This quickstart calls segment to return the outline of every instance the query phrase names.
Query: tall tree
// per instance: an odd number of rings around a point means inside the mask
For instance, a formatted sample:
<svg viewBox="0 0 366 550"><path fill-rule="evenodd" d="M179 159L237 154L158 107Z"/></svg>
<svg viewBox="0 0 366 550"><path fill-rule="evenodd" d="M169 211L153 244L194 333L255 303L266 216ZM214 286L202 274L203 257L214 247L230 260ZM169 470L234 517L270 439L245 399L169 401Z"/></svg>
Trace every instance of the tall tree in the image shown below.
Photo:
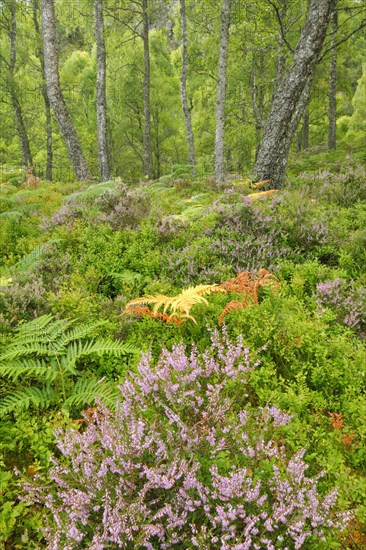
<svg viewBox="0 0 366 550"><path fill-rule="evenodd" d="M180 81L180 92L183 112L184 114L185 123L187 138L189 149L189 155L190 163L193 168L193 174L195 171L195 167L196 163L195 156L194 137L191 118L191 109L188 104L187 93L187 83L188 61L188 51L187 28L187 17L185 0L180 0L181 23L182 27L182 65Z"/></svg>
<svg viewBox="0 0 366 550"><path fill-rule="evenodd" d="M152 152L151 139L151 119L150 96L150 86L151 76L150 59L149 36L149 23L148 0L142 0L142 12L143 26L142 33L144 56L144 76L143 93L144 115L143 147L143 156L144 174L150 178L153 178Z"/></svg>
<svg viewBox="0 0 366 550"><path fill-rule="evenodd" d="M42 38L38 18L38 0L33 0L33 20L37 38L36 51L36 56L39 60L42 77L41 91L45 108L46 120L46 152L47 156L46 167L46 179L51 182L52 178L53 152L52 120L51 107L47 92L45 77L44 62L44 58Z"/></svg>
<svg viewBox="0 0 366 550"><path fill-rule="evenodd" d="M219 52L218 75L216 110L215 154L215 177L218 182L223 182L225 177L224 139L225 133L225 108L226 98L227 76L228 49L229 41L230 19L233 0L223 0L220 24L220 39Z"/></svg>
<svg viewBox="0 0 366 550"><path fill-rule="evenodd" d="M101 181L106 181L110 180L109 152L107 130L107 111L106 88L106 54L104 34L103 0L94 0L95 32L95 37L97 49L97 70L96 93L97 136L98 150L99 172Z"/></svg>
<svg viewBox="0 0 366 550"><path fill-rule="evenodd" d="M19 100L15 75L16 70L17 48L17 29L16 6L16 0L10 0L9 5L9 11L10 19L7 26L9 39L10 39L10 57L7 64L8 68L7 87L11 102L15 118L17 131L20 147L22 163L23 167L30 167L33 163L29 139L24 120L21 104Z"/></svg>
<svg viewBox="0 0 366 550"><path fill-rule="evenodd" d="M337 65L336 42L336 34L338 27L338 18L337 11L334 6L331 16L331 29L332 33L330 58L329 67L329 99L328 97L329 105L328 114L329 118L328 135L328 149L336 149L336 131L337 107L336 103L337 83Z"/></svg>
<svg viewBox="0 0 366 550"><path fill-rule="evenodd" d="M59 58L56 31L56 25L54 4L54 0L41 0L42 29L44 48L44 67L48 96L54 112L55 117L68 150L69 157L73 165L76 176L78 180L88 180L92 177L82 150L78 136L65 102L62 91L59 78Z"/></svg>
<svg viewBox="0 0 366 550"><path fill-rule="evenodd" d="M274 94L271 106L271 110L266 123L260 148L253 172L253 179L258 180L271 179L273 187L280 187L283 183L285 177L291 140L289 143L288 135L298 103L308 82L312 77L319 58L326 34L331 12L337 0L310 0L306 21L296 48L292 64L287 71Z"/></svg>

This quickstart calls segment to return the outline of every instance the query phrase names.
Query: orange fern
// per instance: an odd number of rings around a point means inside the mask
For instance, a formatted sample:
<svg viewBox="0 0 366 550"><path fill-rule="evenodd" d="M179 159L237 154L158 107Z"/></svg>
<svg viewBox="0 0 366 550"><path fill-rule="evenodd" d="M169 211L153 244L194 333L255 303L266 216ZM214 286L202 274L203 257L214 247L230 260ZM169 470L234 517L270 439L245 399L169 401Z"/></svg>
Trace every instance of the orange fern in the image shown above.
<svg viewBox="0 0 366 550"><path fill-rule="evenodd" d="M172 315L169 315L165 313L155 313L151 311L149 307L145 306L146 307L140 307L138 306L134 307L132 306L126 313L134 314L138 317L149 316L154 319L163 321L167 323L171 322L175 324L179 327L181 325L182 319L176 318Z"/></svg>
<svg viewBox="0 0 366 550"><path fill-rule="evenodd" d="M280 190L275 189L271 189L269 190L251 194L247 196L248 198L253 199L255 200L260 199L278 192Z"/></svg>
<svg viewBox="0 0 366 550"><path fill-rule="evenodd" d="M226 315L230 312L240 308L245 308L251 303L258 303L258 291L260 287L270 285L277 289L280 287L280 283L276 277L265 269L261 269L256 276L251 272L241 272L234 278L232 278L220 285L226 292L231 292L240 294L245 298L240 302L235 300L228 303L220 315L218 321L219 325L221 326Z"/></svg>

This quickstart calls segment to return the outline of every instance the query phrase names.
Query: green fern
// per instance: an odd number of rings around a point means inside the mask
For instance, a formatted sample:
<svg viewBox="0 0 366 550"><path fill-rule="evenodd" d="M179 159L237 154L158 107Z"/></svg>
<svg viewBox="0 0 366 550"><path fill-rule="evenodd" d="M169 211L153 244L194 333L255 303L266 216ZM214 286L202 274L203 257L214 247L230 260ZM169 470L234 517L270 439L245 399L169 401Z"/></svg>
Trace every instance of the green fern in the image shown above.
<svg viewBox="0 0 366 550"><path fill-rule="evenodd" d="M78 407L85 406L85 404L93 404L96 398L104 403L110 408L114 408L117 400L120 393L116 385L112 382L108 380L99 380L95 378L90 379L80 379L75 385L69 396L63 404L63 408L66 410L70 410L74 407Z"/></svg>
<svg viewBox="0 0 366 550"><path fill-rule="evenodd" d="M19 211L14 211L14 210L12 211L7 211L0 213L0 218L4 219L13 220L19 220L23 215L23 213Z"/></svg>
<svg viewBox="0 0 366 550"><path fill-rule="evenodd" d="M91 404L96 397L111 404L117 393L115 384L107 380L98 380L85 374L79 367L80 360L88 356L113 356L117 357L135 355L138 351L134 346L108 338L94 337L105 321L98 321L77 325L77 320L55 320L52 315L45 315L20 327L12 339L0 355L0 376L14 385L14 390L3 397L0 404L0 416L22 409L60 407L65 410L85 404Z"/></svg>
<svg viewBox="0 0 366 550"><path fill-rule="evenodd" d="M62 242L62 239L54 239L49 241L43 245L39 245L34 248L31 252L23 257L16 265L16 270L22 272L27 271L36 265L36 263L44 257L44 254L47 249L48 248L53 245Z"/></svg>
<svg viewBox="0 0 366 550"><path fill-rule="evenodd" d="M103 182L98 184L93 184L86 189L81 191L76 192L68 196L67 201L72 202L76 201L79 202L87 202L95 199L108 190L117 190L118 184L112 181L107 182Z"/></svg>

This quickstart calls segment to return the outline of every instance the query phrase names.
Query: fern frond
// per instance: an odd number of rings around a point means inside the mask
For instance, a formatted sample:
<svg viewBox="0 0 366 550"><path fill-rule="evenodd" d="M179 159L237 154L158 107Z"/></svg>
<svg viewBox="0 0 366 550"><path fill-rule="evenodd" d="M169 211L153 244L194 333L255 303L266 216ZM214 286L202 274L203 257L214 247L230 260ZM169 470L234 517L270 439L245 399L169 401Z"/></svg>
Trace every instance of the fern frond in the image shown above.
<svg viewBox="0 0 366 550"><path fill-rule="evenodd" d="M36 333L41 330L46 328L47 326L55 317L51 314L47 314L30 321L25 324L20 326L18 330L18 334L25 334Z"/></svg>
<svg viewBox="0 0 366 550"><path fill-rule="evenodd" d="M87 337L94 336L98 328L106 324L106 321L102 320L91 322L83 325L77 326L65 333L61 337L58 341L58 346L59 348L67 346L70 343L77 340L80 340Z"/></svg>
<svg viewBox="0 0 366 550"><path fill-rule="evenodd" d="M44 344L35 342L23 345L9 347L4 353L0 355L0 363L3 363L7 361L11 361L19 357L29 356L34 354L38 356L55 356L59 354L56 350L51 349L51 347Z"/></svg>
<svg viewBox="0 0 366 550"><path fill-rule="evenodd" d="M189 316L190 309L195 305L201 303L208 303L206 299L201 295L206 294L210 294L216 292L223 292L225 291L218 286L220 285L199 285L194 287L190 287L184 290L177 296L171 299L169 306L173 313L182 312L187 316ZM167 309L167 307L164 307L164 313Z"/></svg>
<svg viewBox="0 0 366 550"><path fill-rule="evenodd" d="M47 407L55 403L59 405L64 399L59 385L60 375L68 388L73 388L69 394L70 402L75 404L79 402L87 403L97 395L102 399L110 404L114 395L106 380L101 386L95 379L93 385L99 390L91 395L89 386L88 393L84 382L82 395L78 396L78 390L81 386L76 378L81 379L81 373L77 370L76 363L80 358L91 354L120 356L135 354L140 352L135 346L107 338L95 338L91 340L85 340L89 335L95 332L97 327L102 326L103 320L79 326L72 326L77 320L55 320L51 314L34 320L21 327L10 343L0 355L0 376L15 383L23 384L22 389L17 388L13 393L7 393L4 398L0 407L0 415L23 408L36 407ZM25 381L35 379L39 385L43 384L42 388L25 386Z"/></svg>
<svg viewBox="0 0 366 550"><path fill-rule="evenodd" d="M72 391L72 392L63 404L63 409L68 410L75 406L79 407L94 404L96 398L104 403L108 406L114 408L117 399L120 393L115 383L111 381L105 380L89 379L87 380L83 378L77 381Z"/></svg>
<svg viewBox="0 0 366 550"><path fill-rule="evenodd" d="M5 365L0 363L0 376L16 381L20 376L24 377L25 379L30 378L36 378L40 376L45 374L49 366L47 362L39 359L29 358L22 358L21 360L17 359L7 363Z"/></svg>
<svg viewBox="0 0 366 550"><path fill-rule="evenodd" d="M65 331L74 324L75 320L70 320L66 321L56 321L43 329L38 330L35 328L22 332L20 331L17 336L14 337L13 342L13 346L30 344L43 343L49 344L50 348L57 350L59 347Z"/></svg>
<svg viewBox="0 0 366 550"><path fill-rule="evenodd" d="M81 191L76 192L68 196L67 201L68 203L72 202L76 200L81 201L89 201L95 199L108 190L118 190L118 184L112 181L107 182L103 182L98 184L93 184L86 189Z"/></svg>
<svg viewBox="0 0 366 550"><path fill-rule="evenodd" d="M22 272L27 271L35 265L39 261L44 257L44 254L47 249L48 248L53 245L62 242L62 239L53 239L44 244L36 246L30 253L25 255L16 265L17 270Z"/></svg>
<svg viewBox="0 0 366 550"><path fill-rule="evenodd" d="M240 308L244 308L248 306L248 301L247 303L244 299L242 302L236 301L230 301L226 306L220 315L218 319L218 322L219 326L222 326L224 318L228 313L236 310Z"/></svg>
<svg viewBox="0 0 366 550"><path fill-rule="evenodd" d="M134 354L138 353L138 349L133 345L109 339L101 339L84 342L81 341L71 342L67 349L66 361L73 364L81 357L93 354L102 355L113 355L117 357L125 355Z"/></svg>
<svg viewBox="0 0 366 550"><path fill-rule="evenodd" d="M126 313L133 313L134 311L133 306L139 306L137 307L143 306L147 304L154 304L154 313L157 313L159 309L167 304L172 298L164 295L158 294L160 295L150 295L132 300L127 303L125 310Z"/></svg>
<svg viewBox="0 0 366 550"><path fill-rule="evenodd" d="M154 317L157 317L160 308L163 308L163 314L166 314L169 309L172 313L166 320L173 321L174 318L186 319L190 319L196 322L193 316L190 315L190 311L193 306L202 303L208 303L207 300L201 295L217 292L226 292L225 289L218 285L196 285L198 286L188 288L182 291L179 295L172 297L161 295L148 296L132 300L126 305L125 312L127 314L134 314L134 305L141 309L141 306L148 304L154 305L152 312Z"/></svg>
<svg viewBox="0 0 366 550"><path fill-rule="evenodd" d="M139 317L148 316L154 319L163 321L167 323L171 322L179 326L181 325L182 319L178 317L174 317L174 315L170 315L162 313L155 313L151 311L149 307L140 307L136 306L136 307L131 308L130 313L135 315Z"/></svg>
<svg viewBox="0 0 366 550"><path fill-rule="evenodd" d="M255 200L260 199L278 192L280 190L276 189L270 189L272 190L264 191L260 192L251 194L246 197L248 197Z"/></svg>
<svg viewBox="0 0 366 550"><path fill-rule="evenodd" d="M6 396L2 398L0 406L0 417L15 411L27 410L31 406L38 408L48 408L55 402L56 395L53 389L49 387L40 388L34 387L26 387L5 395Z"/></svg>
<svg viewBox="0 0 366 550"><path fill-rule="evenodd" d="M241 301L243 302L235 301L229 302L220 315L218 321L220 326L221 325L225 316L231 311L240 307L247 307L251 301L253 303L258 303L258 291L260 287L264 287L269 285L276 289L280 288L280 283L276 277L265 269L261 269L256 276L253 272L240 272L237 276L226 281L220 285L225 291L240 294L245 298Z"/></svg>
<svg viewBox="0 0 366 550"><path fill-rule="evenodd" d="M13 210L14 211L7 211L0 213L0 218L4 219L13 220L19 220L23 215L23 213L22 212Z"/></svg>

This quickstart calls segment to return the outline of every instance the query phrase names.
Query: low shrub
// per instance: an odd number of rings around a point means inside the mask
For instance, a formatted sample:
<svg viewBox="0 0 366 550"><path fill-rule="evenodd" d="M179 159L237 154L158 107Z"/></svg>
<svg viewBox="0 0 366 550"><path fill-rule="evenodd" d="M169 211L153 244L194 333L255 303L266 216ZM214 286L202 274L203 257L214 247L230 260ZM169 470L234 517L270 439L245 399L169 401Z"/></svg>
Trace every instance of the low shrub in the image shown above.
<svg viewBox="0 0 366 550"><path fill-rule="evenodd" d="M239 337L235 343L230 343L223 328L223 336L213 331L211 349L200 355L195 348L188 354L182 343L170 352L164 349L155 369L148 354L140 362L137 375L130 374L120 388L122 398L114 414L101 403L91 417L85 415L86 428L57 431L57 440L62 459L54 461L50 484L27 483L26 487L32 499L46 505L51 514L44 532L50 549L88 548L96 550L106 548L156 548L247 549L302 548L306 542L316 541L319 549L330 532L344 528L350 515L334 511L337 498L336 489L323 495L319 483L322 473L308 478L303 449L289 456L281 438L282 431L292 418L274 406L268 405L257 409L251 406L249 375L258 364Z"/></svg>

